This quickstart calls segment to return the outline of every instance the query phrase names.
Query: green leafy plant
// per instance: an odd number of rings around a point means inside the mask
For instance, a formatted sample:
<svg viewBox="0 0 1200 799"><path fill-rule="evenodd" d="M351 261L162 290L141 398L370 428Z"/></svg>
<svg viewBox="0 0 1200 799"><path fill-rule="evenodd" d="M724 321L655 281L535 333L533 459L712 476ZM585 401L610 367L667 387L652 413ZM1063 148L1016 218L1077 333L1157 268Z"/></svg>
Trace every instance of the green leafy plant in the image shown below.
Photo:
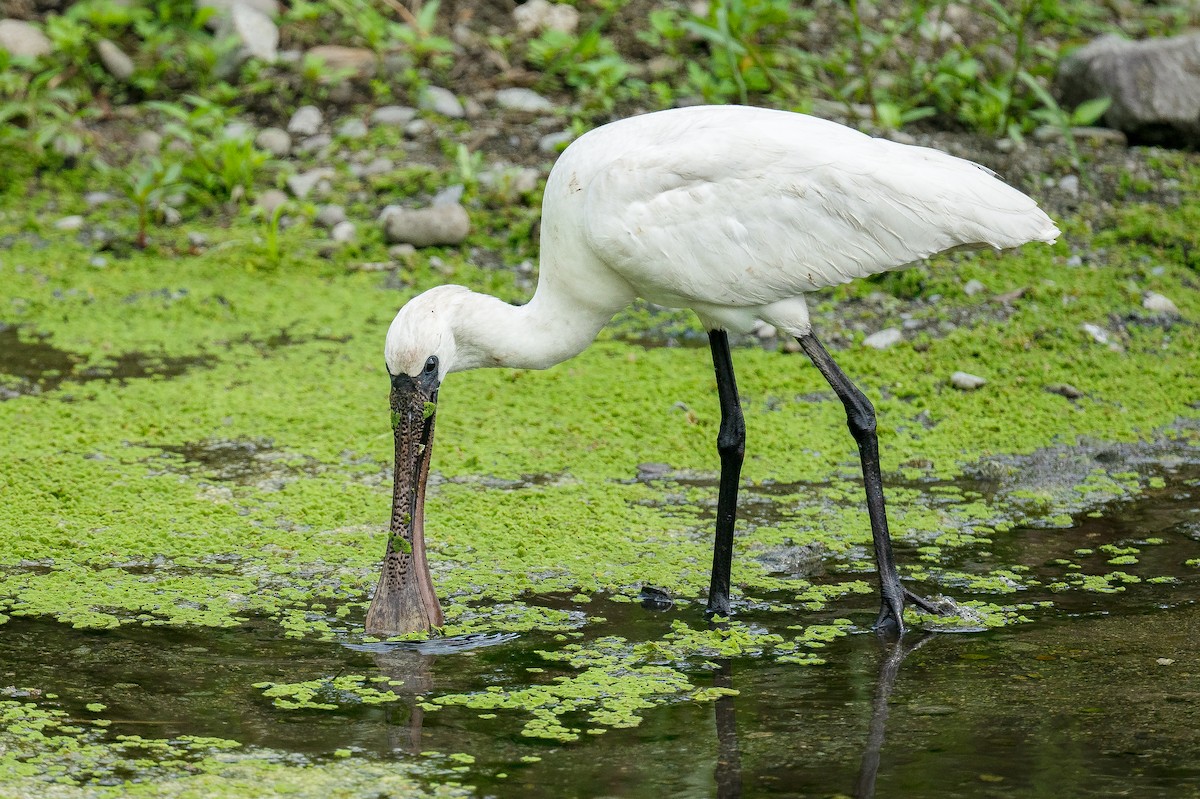
<svg viewBox="0 0 1200 799"><path fill-rule="evenodd" d="M0 144L23 151L33 156L41 166L52 154L58 162L81 152L86 139L90 137L82 122L93 112L81 104L82 97L80 91L60 85L61 76L53 70L32 74L11 67L11 60L7 53L0 53Z"/></svg>
<svg viewBox="0 0 1200 799"><path fill-rule="evenodd" d="M148 246L148 232L154 212L162 207L164 198L184 187L181 182L182 168L181 163L165 161L156 156L148 156L134 160L120 170L108 166L102 161L97 161L97 166L103 175L116 176L115 186L135 207L137 214L137 231L135 244L140 250Z"/></svg>
<svg viewBox="0 0 1200 799"><path fill-rule="evenodd" d="M221 202L241 200L252 188L263 167L270 159L269 154L257 149L248 130L240 132L229 124L234 121L232 111L193 95L183 98L189 107L168 103L150 103L170 120L164 128L167 137L178 141L184 181L192 195L198 193Z"/></svg>
<svg viewBox="0 0 1200 799"><path fill-rule="evenodd" d="M527 59L532 64L576 91L586 110L610 111L619 99L630 96L636 88L627 81L630 69L610 39L602 35L602 31L614 9L603 15L581 36L549 28L528 43Z"/></svg>

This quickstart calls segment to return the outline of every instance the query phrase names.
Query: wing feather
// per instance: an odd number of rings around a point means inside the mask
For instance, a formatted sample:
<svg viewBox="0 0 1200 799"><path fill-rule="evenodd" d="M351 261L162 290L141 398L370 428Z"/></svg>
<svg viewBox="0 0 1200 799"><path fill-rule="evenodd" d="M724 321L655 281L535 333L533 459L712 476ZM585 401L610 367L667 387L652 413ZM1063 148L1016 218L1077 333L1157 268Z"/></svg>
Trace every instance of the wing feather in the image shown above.
<svg viewBox="0 0 1200 799"><path fill-rule="evenodd" d="M1029 198L975 164L934 150L875 139L835 124L800 115L765 111L748 126L745 114L677 115L682 125L653 131L653 137L626 144L620 154L598 170L587 185L583 218L586 240L595 253L650 300L666 304L765 305L812 290L904 266L949 249L966 246L1015 247L1032 240L1053 241L1059 231Z"/></svg>

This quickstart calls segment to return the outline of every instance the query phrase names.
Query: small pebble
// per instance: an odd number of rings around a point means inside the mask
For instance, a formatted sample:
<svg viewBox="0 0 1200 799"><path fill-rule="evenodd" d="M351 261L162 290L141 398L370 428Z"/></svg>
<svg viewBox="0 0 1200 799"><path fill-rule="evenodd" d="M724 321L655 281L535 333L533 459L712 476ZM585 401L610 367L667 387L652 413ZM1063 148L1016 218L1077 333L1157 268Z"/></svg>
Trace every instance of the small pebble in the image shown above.
<svg viewBox="0 0 1200 799"><path fill-rule="evenodd" d="M293 151L297 154L305 154L319 150L328 146L332 143L332 136L329 134L318 134L304 139L293 146Z"/></svg>
<svg viewBox="0 0 1200 799"><path fill-rule="evenodd" d="M776 327L767 323L759 321L755 326L754 333L760 340L767 341L776 338L778 334Z"/></svg>
<svg viewBox="0 0 1200 799"><path fill-rule="evenodd" d="M319 168L289 176L286 181L287 187L292 194L299 199L307 197L320 182L327 181L334 176L334 171L329 168Z"/></svg>
<svg viewBox="0 0 1200 799"><path fill-rule="evenodd" d="M447 89L436 86L428 86L420 97L419 106L422 110L431 111L453 119L460 119L465 117L465 109L454 93Z"/></svg>
<svg viewBox="0 0 1200 799"><path fill-rule="evenodd" d="M1172 300L1163 295L1148 290L1143 297L1143 308L1154 313L1177 317L1180 316L1180 311Z"/></svg>
<svg viewBox="0 0 1200 799"><path fill-rule="evenodd" d="M903 337L902 331L894 327L884 329L876 332L866 337L863 342L864 346L880 350L886 349L891 347L902 341Z"/></svg>
<svg viewBox="0 0 1200 799"><path fill-rule="evenodd" d="M404 129L404 133L406 137L415 139L419 138L429 132L433 128L428 121L421 119L415 119L407 124Z"/></svg>
<svg viewBox="0 0 1200 799"><path fill-rule="evenodd" d="M557 153L575 138L574 132L567 130L557 132L545 135L539 139L538 148L540 152L550 154Z"/></svg>
<svg viewBox="0 0 1200 799"><path fill-rule="evenodd" d="M68 231L76 231L83 227L84 223L84 217L80 215L72 215L61 218L55 222L54 227L59 230Z"/></svg>
<svg viewBox="0 0 1200 799"><path fill-rule="evenodd" d="M330 233L331 240L340 243L345 243L354 239L356 233L356 229L354 223L349 221L342 221L335 225Z"/></svg>
<svg viewBox="0 0 1200 799"><path fill-rule="evenodd" d="M366 137L368 133L368 128L365 122L357 118L350 118L345 120L338 126L337 133L337 137L348 139L358 139Z"/></svg>
<svg viewBox="0 0 1200 799"><path fill-rule="evenodd" d="M291 117L287 126L287 132L297 136L313 136L319 132L323 119L323 115L319 109L314 106L309 105L298 108Z"/></svg>
<svg viewBox="0 0 1200 799"><path fill-rule="evenodd" d="M496 92L495 99L497 104L503 109L529 113L546 113L554 110L554 105L548 99L531 89L525 88L505 88Z"/></svg>
<svg viewBox="0 0 1200 799"><path fill-rule="evenodd" d="M386 239L391 243L407 243L420 247L443 244L452 245L461 243L469 233L470 221L466 210L459 204L434 206L421 209L407 209L391 205L381 213L380 220Z"/></svg>
<svg viewBox="0 0 1200 799"><path fill-rule="evenodd" d="M347 221L347 215L342 205L330 204L321 206L317 211L315 219L318 225L327 229L332 229L342 222Z"/></svg>
<svg viewBox="0 0 1200 799"><path fill-rule="evenodd" d="M986 286L980 281L976 279L971 279L965 284L963 289L965 294L968 296L973 296L986 290Z"/></svg>
<svg viewBox="0 0 1200 799"><path fill-rule="evenodd" d="M1103 328L1090 323L1082 323L1081 328L1088 333L1098 344L1108 344L1110 339L1107 331Z"/></svg>
<svg viewBox="0 0 1200 799"><path fill-rule="evenodd" d="M982 377L961 371L956 371L951 375L950 380L952 386L957 389L964 391L972 391L981 387L986 384L987 380Z"/></svg>
<svg viewBox="0 0 1200 799"><path fill-rule="evenodd" d="M1045 386L1045 390L1050 393L1056 394L1071 399L1077 399L1083 396L1083 392L1071 384L1067 383L1054 383Z"/></svg>
<svg viewBox="0 0 1200 799"><path fill-rule="evenodd" d="M258 196L257 203L258 207L262 209L265 214L269 216L278 208L288 201L287 195L282 191L278 189L268 189Z"/></svg>
<svg viewBox="0 0 1200 799"><path fill-rule="evenodd" d="M91 209L114 201L117 198L112 194L102 191L93 191L85 194L83 198L85 202Z"/></svg>
<svg viewBox="0 0 1200 799"><path fill-rule="evenodd" d="M277 157L285 157L291 151L292 143L291 137L284 129L269 127L260 131L255 138L255 146Z"/></svg>
<svg viewBox="0 0 1200 799"><path fill-rule="evenodd" d="M371 124L403 127L413 120L417 114L417 109L405 106L384 106L375 110L370 116Z"/></svg>
<svg viewBox="0 0 1200 799"><path fill-rule="evenodd" d="M158 153L161 149L163 138L158 132L151 130L143 130L137 136L135 142L135 146L139 151L149 153Z"/></svg>

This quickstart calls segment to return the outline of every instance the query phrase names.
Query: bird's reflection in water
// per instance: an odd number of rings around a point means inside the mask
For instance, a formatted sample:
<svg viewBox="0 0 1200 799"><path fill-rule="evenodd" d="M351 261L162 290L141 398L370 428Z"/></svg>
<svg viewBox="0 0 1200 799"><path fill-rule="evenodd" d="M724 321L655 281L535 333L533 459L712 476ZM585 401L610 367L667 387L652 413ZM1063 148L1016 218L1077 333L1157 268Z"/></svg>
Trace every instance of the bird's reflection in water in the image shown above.
<svg viewBox="0 0 1200 799"><path fill-rule="evenodd" d="M348 649L370 653L380 674L403 684L390 687L393 692L406 700L402 706L385 705L388 734L388 745L394 751L418 754L424 749L421 744L423 723L425 711L421 708L419 698L433 693L435 687L433 669L436 657L515 641L519 636L513 633L495 634L475 634L413 642L381 642L365 644L344 644Z"/></svg>
<svg viewBox="0 0 1200 799"><path fill-rule="evenodd" d="M885 738L885 728L888 715L888 702L902 663L907 656L930 641L935 636L928 633L912 642L904 639L882 644L883 649L872 704L872 711L867 742L862 758L854 792L855 799L871 799L874 795L881 753Z"/></svg>
<svg viewBox="0 0 1200 799"><path fill-rule="evenodd" d="M718 799L736 799L741 796L742 786L741 762L736 723L734 696L725 695L718 698L715 702L715 712L718 746L718 753L715 771ZM724 688L732 688L732 669L729 661L723 661L714 675L714 686Z"/></svg>
<svg viewBox="0 0 1200 799"><path fill-rule="evenodd" d="M424 715L425 711L421 708L419 698L432 692L434 685L432 673L433 655L414 648L397 648L373 654L373 659L381 674L404 684L391 687L393 692L404 698L404 702L386 705L388 745L391 750L419 754L423 749L421 743ZM408 713L407 724L404 718L404 713Z"/></svg>
<svg viewBox="0 0 1200 799"><path fill-rule="evenodd" d="M881 641L881 657L872 702L871 719L853 795L857 799L873 799L882 750L885 741L889 699L905 658L934 638L935 634L927 633L915 640ZM715 718L717 737L717 759L714 773L718 799L740 799L742 792L742 768L735 713L736 695L717 698L715 705ZM723 688L733 688L732 664L727 660L722 662L714 676L714 685Z"/></svg>

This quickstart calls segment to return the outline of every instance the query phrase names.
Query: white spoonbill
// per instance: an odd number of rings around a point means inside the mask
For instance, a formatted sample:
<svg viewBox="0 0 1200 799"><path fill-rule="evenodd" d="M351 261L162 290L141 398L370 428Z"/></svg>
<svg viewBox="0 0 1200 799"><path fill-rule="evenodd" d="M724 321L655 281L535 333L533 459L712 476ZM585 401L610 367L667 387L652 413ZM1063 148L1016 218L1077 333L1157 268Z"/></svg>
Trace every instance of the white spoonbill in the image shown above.
<svg viewBox="0 0 1200 799"><path fill-rule="evenodd" d="M814 336L804 293L906 266L955 247L1011 249L1032 241L1054 242L1060 231L1031 198L999 181L989 169L935 150L873 138L839 124L795 113L736 106L710 106L668 110L621 120L590 131L566 148L550 174L544 194L539 282L533 298L521 307L457 286L439 286L412 299L398 313L388 330L385 347L395 439L395 479L389 541L378 586L366 619L368 633L399 634L442 625L443 617L428 570L423 536L423 498L430 462L438 392L448 373L484 367L548 368L581 353L616 312L638 297L660 305L693 310L708 330L721 413L717 444L721 468L708 612L728 616L733 533L745 431L726 332L746 332L760 320L795 338L846 407L849 428L859 448L881 592L881 609L875 626L902 629L905 599L927 608L931 605L902 586L896 569L885 513L874 409Z"/></svg>

